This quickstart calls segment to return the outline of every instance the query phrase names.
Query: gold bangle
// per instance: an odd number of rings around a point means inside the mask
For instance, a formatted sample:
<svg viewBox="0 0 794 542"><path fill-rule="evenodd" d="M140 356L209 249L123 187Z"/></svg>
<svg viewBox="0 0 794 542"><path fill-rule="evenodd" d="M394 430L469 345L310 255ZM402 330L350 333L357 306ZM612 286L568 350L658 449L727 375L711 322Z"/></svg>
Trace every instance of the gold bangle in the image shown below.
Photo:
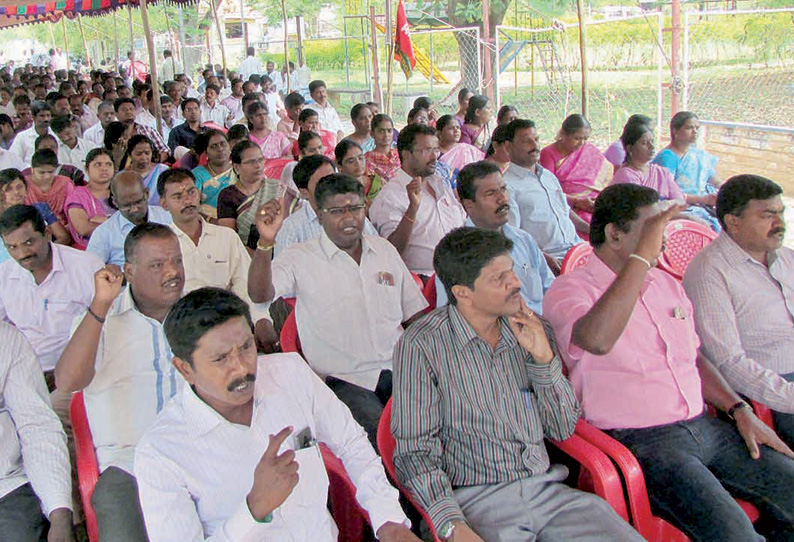
<svg viewBox="0 0 794 542"><path fill-rule="evenodd" d="M404 218L410 222L413 223L417 222L416 221L414 217L413 219L406 215L404 215Z"/></svg>
<svg viewBox="0 0 794 542"><path fill-rule="evenodd" d="M273 249L274 245L263 245L261 239L257 242L256 249L256 250L269 251Z"/></svg>
<svg viewBox="0 0 794 542"><path fill-rule="evenodd" d="M629 256L630 259L635 259L643 263L647 266L649 270L653 267L649 261L643 257L635 253L631 253Z"/></svg>

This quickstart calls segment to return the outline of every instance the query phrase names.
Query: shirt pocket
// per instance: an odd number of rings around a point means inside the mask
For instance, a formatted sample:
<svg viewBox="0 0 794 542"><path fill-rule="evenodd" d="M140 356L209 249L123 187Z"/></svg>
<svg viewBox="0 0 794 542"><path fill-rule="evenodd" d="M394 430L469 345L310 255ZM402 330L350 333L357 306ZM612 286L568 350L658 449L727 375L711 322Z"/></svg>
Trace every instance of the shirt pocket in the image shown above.
<svg viewBox="0 0 794 542"><path fill-rule="evenodd" d="M395 322L398 326L402 321L402 312L401 295L402 285L398 276L391 275L395 284L382 284L376 283L371 287L371 291L375 305L373 309L375 317L378 321L389 322Z"/></svg>
<svg viewBox="0 0 794 542"><path fill-rule="evenodd" d="M329 481L328 476L318 444L299 450L295 450L295 460L298 464L299 483L295 488L287 501L290 505L317 510L321 510L325 508L327 502Z"/></svg>

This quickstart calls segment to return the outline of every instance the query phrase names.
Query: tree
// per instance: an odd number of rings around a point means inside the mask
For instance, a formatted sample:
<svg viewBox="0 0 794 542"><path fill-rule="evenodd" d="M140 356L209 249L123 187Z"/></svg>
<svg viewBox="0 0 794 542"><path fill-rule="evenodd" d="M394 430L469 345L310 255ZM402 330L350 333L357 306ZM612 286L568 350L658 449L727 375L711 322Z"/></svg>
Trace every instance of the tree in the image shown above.
<svg viewBox="0 0 794 542"><path fill-rule="evenodd" d="M287 0L286 5L287 17L292 18L298 16L302 17L308 21L314 20L323 7L323 3L316 0ZM283 18L281 0L246 0L248 5L262 14L268 25L275 25L283 22Z"/></svg>

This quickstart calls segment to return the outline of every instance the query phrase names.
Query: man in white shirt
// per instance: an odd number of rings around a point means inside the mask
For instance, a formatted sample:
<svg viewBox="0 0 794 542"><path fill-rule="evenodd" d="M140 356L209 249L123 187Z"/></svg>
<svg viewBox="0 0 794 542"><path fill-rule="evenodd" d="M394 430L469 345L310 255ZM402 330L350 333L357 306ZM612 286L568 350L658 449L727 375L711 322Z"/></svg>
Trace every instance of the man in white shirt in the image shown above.
<svg viewBox="0 0 794 542"><path fill-rule="evenodd" d="M321 178L315 190L315 199L323 232L319 238L293 245L271 263L272 247L284 220L281 203L272 199L257 212L256 225L261 237L249 271L249 293L255 302L267 302L294 291L297 299L295 313L303 351L310 365L349 408L357 422L362 425L374 446L378 422L384 405L391 395L391 360L392 350L404 327L428 305L410 273L392 245L381 237L363 235L365 212L363 186L354 178L338 173Z"/></svg>
<svg viewBox="0 0 794 542"><path fill-rule="evenodd" d="M57 117L52 120L51 128L58 140L58 160L61 165L66 164L70 165L86 173L85 159L90 148L83 140L76 135L74 125L69 117Z"/></svg>
<svg viewBox="0 0 794 542"><path fill-rule="evenodd" d="M21 171L27 168L26 167L19 156L15 153L0 148L0 170L12 168Z"/></svg>
<svg viewBox="0 0 794 542"><path fill-rule="evenodd" d="M309 85L309 91L314 103L306 106L309 108L317 111L322 128L336 134L337 142L345 137L344 130L341 121L337 112L331 103L327 100L327 87L324 81L320 80L314 80Z"/></svg>
<svg viewBox="0 0 794 542"><path fill-rule="evenodd" d="M160 79L163 81L174 81L176 74L184 73L184 68L181 62L180 62L174 58L171 50L167 49L163 51L164 60L160 70Z"/></svg>
<svg viewBox="0 0 794 542"><path fill-rule="evenodd" d="M205 93L204 97L201 101L200 109L201 113L201 122L204 123L210 122L214 123L220 127L224 127L231 124L232 118L229 109L218 101L218 97L220 90L218 86L213 84L208 84L205 89Z"/></svg>
<svg viewBox="0 0 794 542"><path fill-rule="evenodd" d="M397 146L401 161L401 168L390 182L383 187L370 208L370 218L382 237L387 238L397 249L411 271L429 278L433 273L433 253L438 242L450 231L464 224L466 213L449 185L434 173L439 153L438 140L435 129L426 125L414 124L406 127L400 133Z"/></svg>
<svg viewBox="0 0 794 542"><path fill-rule="evenodd" d="M508 124L506 148L510 157L510 164L503 177L510 192L510 224L526 231L535 239L542 251L558 261L562 260L569 249L582 241L576 232L589 233L589 225L580 218L569 206L565 195L556 177L538 163L540 154L540 142L534 122L522 119L517 119Z"/></svg>
<svg viewBox="0 0 794 542"><path fill-rule="evenodd" d="M262 71L262 65L259 59L255 57L256 52L254 47L247 47L247 57L241 64L238 71L242 80L247 81L252 74L260 74Z"/></svg>
<svg viewBox="0 0 794 542"><path fill-rule="evenodd" d="M104 101L98 106L97 115L99 118L99 122L86 130L83 135L83 139L92 147L104 147L104 138L105 130L109 124L115 120L115 113L113 101Z"/></svg>
<svg viewBox="0 0 794 542"><path fill-rule="evenodd" d="M284 86L282 74L279 71L275 70L275 65L273 61L268 61L266 65L266 72L261 75L265 75L269 77L274 87L277 92L282 92Z"/></svg>
<svg viewBox="0 0 794 542"><path fill-rule="evenodd" d="M244 95L243 88L243 79L236 78L231 80L231 95L222 100L221 103L228 108L232 117L232 123L243 117L242 106L242 99Z"/></svg>
<svg viewBox="0 0 794 542"><path fill-rule="evenodd" d="M50 106L46 102L40 101L35 101L31 107L31 111L33 118L33 126L17 134L9 151L16 153L25 165L29 167L32 156L34 152L34 145L37 138L48 133L54 135L50 128L50 124L52 120L52 111Z"/></svg>
<svg viewBox="0 0 794 542"><path fill-rule="evenodd" d="M172 222L171 215L159 205L148 205L149 195L141 175L133 171L125 170L116 174L110 184L111 196L118 211L95 229L90 238L86 251L95 253L106 264L113 264L121 267L124 263L124 244L127 236L133 228L137 225L149 222L168 225Z"/></svg>
<svg viewBox="0 0 794 542"><path fill-rule="evenodd" d="M248 274L251 258L237 233L233 229L208 223L200 214L200 192L196 186L193 174L187 169L171 169L161 174L157 182L161 205L171 216L173 221L171 227L178 237L183 258L183 266L185 270L185 293L204 287L217 287L231 291L249 304L255 323L255 335L259 347L266 352L272 352L278 339L268 312L268 306L254 304L248 295Z"/></svg>
<svg viewBox="0 0 794 542"><path fill-rule="evenodd" d="M66 445L66 436L57 417L51 408L46 385L33 349L20 331L5 323L0 322L0 423L0 489L0 530L3 540L18 542L39 542L45 539L46 524L45 515L49 522L48 540L70 542L74 540L72 526L70 465Z"/></svg>
<svg viewBox="0 0 794 542"><path fill-rule="evenodd" d="M223 289L205 288L187 294L170 312L164 326L174 352L173 362L186 381L181 394L170 403L142 439L136 451L135 466L140 486L140 497L151 542L170 542L178 540L216 540L220 542L255 540L332 542L337 539L336 527L327 509L328 479L318 445L324 443L341 458L357 490L357 499L368 513L378 539L385 542L417 542L398 503L396 490L389 485L379 460L350 413L294 353L257 357L248 304Z"/></svg>
<svg viewBox="0 0 794 542"><path fill-rule="evenodd" d="M97 115L86 105L83 102L83 96L77 94L73 94L69 96L68 100L73 118L75 121L76 119L80 126L80 134L82 135L91 127L99 122Z"/></svg>
<svg viewBox="0 0 794 542"><path fill-rule="evenodd" d="M75 319L72 337L56 366L56 381L60 389L71 392L83 390L89 423L93 437L100 473L92 498L98 522L100 540L147 541L146 532L141 513L133 467L134 449L140 438L181 385L181 378L170 363L171 351L162 329L162 323L168 311L181 296L185 284L180 247L176 236L168 226L146 222L132 229L125 242L124 275L114 266L106 266L94 275L96 295L84 315ZM121 287L125 277L128 285Z"/></svg>

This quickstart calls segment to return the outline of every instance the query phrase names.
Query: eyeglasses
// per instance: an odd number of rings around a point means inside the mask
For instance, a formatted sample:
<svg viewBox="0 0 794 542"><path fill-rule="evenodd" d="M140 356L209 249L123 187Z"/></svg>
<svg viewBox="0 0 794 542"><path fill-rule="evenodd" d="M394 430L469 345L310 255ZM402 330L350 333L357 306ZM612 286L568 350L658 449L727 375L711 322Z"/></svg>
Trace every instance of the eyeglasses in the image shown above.
<svg viewBox="0 0 794 542"><path fill-rule="evenodd" d="M342 207L338 207L326 209L322 209L324 213L326 213L336 218L340 218L349 212L353 216L360 214L365 208L365 204L360 204L358 205L354 205Z"/></svg>
<svg viewBox="0 0 794 542"><path fill-rule="evenodd" d="M260 158L248 160L241 162L242 165L250 166L251 165L264 165L265 161L265 157L258 157Z"/></svg>
<svg viewBox="0 0 794 542"><path fill-rule="evenodd" d="M418 149L416 149L410 152L412 152L421 154L423 157L427 157L432 154L438 157L441 153L440 149L437 147L434 148Z"/></svg>

